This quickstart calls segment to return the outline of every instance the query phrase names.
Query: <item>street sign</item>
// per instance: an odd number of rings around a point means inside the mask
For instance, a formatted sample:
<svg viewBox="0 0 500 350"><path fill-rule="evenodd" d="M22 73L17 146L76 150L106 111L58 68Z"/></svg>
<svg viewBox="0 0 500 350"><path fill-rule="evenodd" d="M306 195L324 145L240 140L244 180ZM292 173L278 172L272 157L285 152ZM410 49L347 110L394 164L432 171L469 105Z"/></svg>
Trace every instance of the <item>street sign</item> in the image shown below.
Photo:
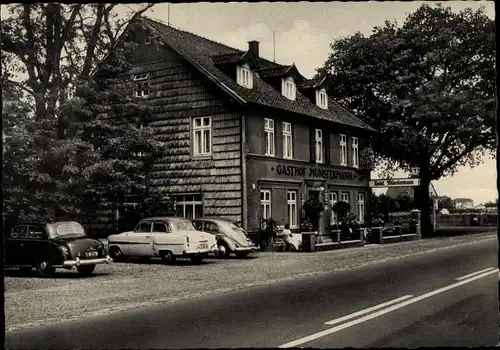
<svg viewBox="0 0 500 350"><path fill-rule="evenodd" d="M403 179L382 179L370 180L369 182L369 186L373 188L377 188L398 187L415 187L420 185L420 179L418 178L407 178Z"/></svg>

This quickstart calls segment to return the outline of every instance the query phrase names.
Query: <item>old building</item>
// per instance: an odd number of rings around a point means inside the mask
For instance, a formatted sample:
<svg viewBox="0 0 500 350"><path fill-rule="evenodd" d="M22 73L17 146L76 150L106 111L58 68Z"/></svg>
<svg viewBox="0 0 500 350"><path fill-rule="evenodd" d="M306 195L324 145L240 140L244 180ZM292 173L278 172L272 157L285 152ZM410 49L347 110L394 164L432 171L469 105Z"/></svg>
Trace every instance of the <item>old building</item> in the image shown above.
<svg viewBox="0 0 500 350"><path fill-rule="evenodd" d="M136 96L154 105L155 117L146 123L156 129L157 135L169 150L169 155L157 162L153 175L155 185L168 191L175 199L178 214L190 218L202 216L222 216L241 222L250 233L259 230L260 219L271 217L294 228L300 224L302 203L310 196L317 196L326 201L325 223L335 219L329 209L331 203L342 200L350 203L353 212L362 220L367 212L369 171L360 167L360 152L367 133L374 132L372 128L343 108L326 94L323 80L309 80L302 76L295 65L286 66L275 63L260 57L258 41L249 41L247 51L241 51L150 19L141 17L142 26L131 26L131 36L140 46L133 58L132 78L137 82Z"/></svg>

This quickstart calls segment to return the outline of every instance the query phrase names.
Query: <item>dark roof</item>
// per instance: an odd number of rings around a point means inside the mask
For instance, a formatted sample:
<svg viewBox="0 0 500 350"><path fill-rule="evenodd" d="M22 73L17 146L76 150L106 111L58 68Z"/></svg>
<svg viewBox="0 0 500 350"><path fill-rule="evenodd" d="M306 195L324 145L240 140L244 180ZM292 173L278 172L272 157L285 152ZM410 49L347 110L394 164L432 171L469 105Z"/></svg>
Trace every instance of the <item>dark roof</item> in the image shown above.
<svg viewBox="0 0 500 350"><path fill-rule="evenodd" d="M160 221L173 220L189 220L183 217L169 216L165 216L163 217L149 217L141 219L141 221L146 220Z"/></svg>
<svg viewBox="0 0 500 350"><path fill-rule="evenodd" d="M224 91L242 104L248 103L262 105L316 118L368 130L376 131L330 98L329 107L326 111L318 107L297 90L296 101L292 101L283 96L280 92L266 82L256 74L254 74L253 89L248 89L239 85L217 67L212 58L216 56L227 55L220 59L233 59L238 55L243 55L245 52L182 30L177 29L146 17L140 17L143 22L158 32L162 40ZM261 69L271 68L288 69L291 66L284 66L259 58L258 62Z"/></svg>
<svg viewBox="0 0 500 350"><path fill-rule="evenodd" d="M296 86L300 89L306 90L307 89L312 89L322 87L322 86L326 79L325 77L321 77L323 78L305 79Z"/></svg>
<svg viewBox="0 0 500 350"><path fill-rule="evenodd" d="M221 64L232 63L240 61L244 54L237 52L239 53L232 53L228 54L216 55L212 56L212 61L213 61L215 65Z"/></svg>
<svg viewBox="0 0 500 350"><path fill-rule="evenodd" d="M454 200L454 201L465 202L472 202L474 201L470 198L457 198L455 199Z"/></svg>

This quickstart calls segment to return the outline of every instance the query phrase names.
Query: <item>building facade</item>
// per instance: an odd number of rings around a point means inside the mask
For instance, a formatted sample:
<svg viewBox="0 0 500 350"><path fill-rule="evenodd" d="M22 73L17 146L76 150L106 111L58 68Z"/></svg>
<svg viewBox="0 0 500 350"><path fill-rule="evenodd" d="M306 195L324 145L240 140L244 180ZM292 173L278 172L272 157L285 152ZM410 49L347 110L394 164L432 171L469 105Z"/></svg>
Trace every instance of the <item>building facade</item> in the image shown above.
<svg viewBox="0 0 500 350"><path fill-rule="evenodd" d="M341 200L349 202L353 212L361 221L365 217L369 200L369 170L360 168L360 155L366 136L376 131L343 108L327 95L323 79L310 80L303 77L295 66L278 65L259 56L259 43L255 41L248 42L248 50L241 51L141 16L135 24L129 26L127 35L140 45L130 59L133 64L132 79L137 82L136 96L154 107L154 116L143 123L155 129L158 138L169 151L165 157L158 159L151 174L153 185L175 197L177 215L192 218L206 216L222 216L242 223L249 232L259 231L261 218L272 218L293 228L298 227L303 216L302 205L309 197L316 196L324 202L326 208L322 224L326 225L336 219L330 205Z"/></svg>

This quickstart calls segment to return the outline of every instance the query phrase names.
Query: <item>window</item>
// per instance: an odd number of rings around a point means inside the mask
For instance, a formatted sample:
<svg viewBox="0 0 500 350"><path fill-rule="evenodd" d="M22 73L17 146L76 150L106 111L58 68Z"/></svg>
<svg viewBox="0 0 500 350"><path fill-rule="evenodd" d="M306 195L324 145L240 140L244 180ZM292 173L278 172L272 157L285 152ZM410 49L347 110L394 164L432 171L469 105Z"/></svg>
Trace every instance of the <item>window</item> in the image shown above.
<svg viewBox="0 0 500 350"><path fill-rule="evenodd" d="M288 77L290 78L282 79L282 95L291 100L295 101L296 97L296 87L294 81L292 77Z"/></svg>
<svg viewBox="0 0 500 350"><path fill-rule="evenodd" d="M283 122L283 158L288 159L292 159L293 157L293 151L292 132L292 127L291 123L285 122Z"/></svg>
<svg viewBox="0 0 500 350"><path fill-rule="evenodd" d="M315 141L316 159L316 163L323 163L324 161L323 139L322 134L322 130L320 129L315 129Z"/></svg>
<svg viewBox="0 0 500 350"><path fill-rule="evenodd" d="M261 215L263 219L269 219L271 216L271 191L269 190L261 190L260 193L260 197Z"/></svg>
<svg viewBox="0 0 500 350"><path fill-rule="evenodd" d="M337 192L331 192L330 191L329 196L330 207L333 208L334 204L337 203L338 199L338 195ZM331 217L331 223L332 225L336 223L337 221L337 215L332 208Z"/></svg>
<svg viewBox="0 0 500 350"><path fill-rule="evenodd" d="M363 193L359 193L358 196L358 200L357 204L358 208L358 218L360 222L363 222L364 220L364 213L365 209L364 204L364 195Z"/></svg>
<svg viewBox="0 0 500 350"><path fill-rule="evenodd" d="M359 155L358 138L356 137L352 137L352 143L353 157L352 162L353 160L353 167L357 168L359 165Z"/></svg>
<svg viewBox="0 0 500 350"><path fill-rule="evenodd" d="M347 192L343 192L341 195L341 201L348 203L349 203L349 194Z"/></svg>
<svg viewBox="0 0 500 350"><path fill-rule="evenodd" d="M297 191L287 191L287 205L288 221L290 228L294 228L297 227Z"/></svg>
<svg viewBox="0 0 500 350"><path fill-rule="evenodd" d="M147 221L143 221L145 222L139 222L139 223L136 227L135 232L142 233L146 233L151 232L151 222Z"/></svg>
<svg viewBox="0 0 500 350"><path fill-rule="evenodd" d="M346 135L342 134L340 136L340 145L341 149L340 156L340 165L345 166L347 165L347 150Z"/></svg>
<svg viewBox="0 0 500 350"><path fill-rule="evenodd" d="M212 141L211 134L212 136L211 121L211 117L199 117L193 119L193 135L194 143L193 152L194 156L207 156L211 154L211 145Z"/></svg>
<svg viewBox="0 0 500 350"><path fill-rule="evenodd" d="M27 226L23 225L19 226L14 226L11 232L10 238L26 238L27 230Z"/></svg>
<svg viewBox="0 0 500 350"><path fill-rule="evenodd" d="M248 64L245 64L241 66L237 66L237 83L242 86L251 89L253 86L253 76L250 68Z"/></svg>
<svg viewBox="0 0 500 350"><path fill-rule="evenodd" d="M180 195L175 197L176 212L177 216L183 217L191 220L203 216L203 203L201 194L197 194L193 195Z"/></svg>
<svg viewBox="0 0 500 350"><path fill-rule="evenodd" d="M155 232L167 233L169 232L167 227L164 223L158 222L154 222L152 227L152 231Z"/></svg>
<svg viewBox="0 0 500 350"><path fill-rule="evenodd" d="M134 75L133 80L136 84L135 96L139 98L147 98L149 93L149 82L148 84L149 73L141 73L143 74L138 74Z"/></svg>
<svg viewBox="0 0 500 350"><path fill-rule="evenodd" d="M217 224L210 222L205 222L204 229L205 232L214 233L219 233L220 231L220 230Z"/></svg>
<svg viewBox="0 0 500 350"><path fill-rule="evenodd" d="M328 107L328 102L326 90L323 88L324 89L316 90L316 105L323 109L327 109Z"/></svg>
<svg viewBox="0 0 500 350"><path fill-rule="evenodd" d="M265 136L266 144L265 155L268 156L274 156L275 154L275 145L274 124L274 120L272 119L265 118Z"/></svg>
<svg viewBox="0 0 500 350"><path fill-rule="evenodd" d="M42 227L29 225L28 228L28 230L27 237L31 239L46 239L47 237L45 231L44 227L43 229Z"/></svg>

